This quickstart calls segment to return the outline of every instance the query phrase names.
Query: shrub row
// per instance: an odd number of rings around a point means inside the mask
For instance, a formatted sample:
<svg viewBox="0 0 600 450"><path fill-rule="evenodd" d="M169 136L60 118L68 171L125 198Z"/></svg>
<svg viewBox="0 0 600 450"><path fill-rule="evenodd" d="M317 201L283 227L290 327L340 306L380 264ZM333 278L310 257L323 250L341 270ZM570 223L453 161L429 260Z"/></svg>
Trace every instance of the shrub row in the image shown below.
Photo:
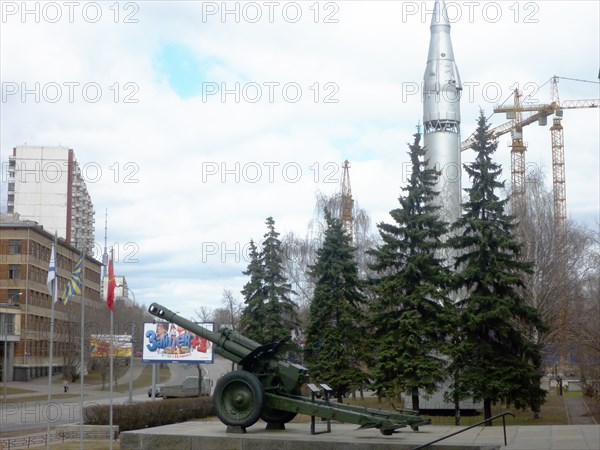
<svg viewBox="0 0 600 450"><path fill-rule="evenodd" d="M193 419L200 419L214 415L212 397L189 398L173 399L122 405L113 405L113 425L118 425L120 432L177 423ZM84 408L84 423L91 425L109 425L110 405L92 405Z"/></svg>

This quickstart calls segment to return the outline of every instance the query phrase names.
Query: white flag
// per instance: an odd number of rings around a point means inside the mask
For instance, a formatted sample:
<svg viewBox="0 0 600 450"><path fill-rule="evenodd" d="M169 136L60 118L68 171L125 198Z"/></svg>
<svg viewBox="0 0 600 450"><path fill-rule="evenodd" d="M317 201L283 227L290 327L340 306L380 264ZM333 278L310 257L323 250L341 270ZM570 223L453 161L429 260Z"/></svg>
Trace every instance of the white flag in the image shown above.
<svg viewBox="0 0 600 450"><path fill-rule="evenodd" d="M52 245L51 256L48 272L47 283L48 289L54 301L56 301L55 294L54 284L56 283L56 278L55 255L55 248L54 244Z"/></svg>

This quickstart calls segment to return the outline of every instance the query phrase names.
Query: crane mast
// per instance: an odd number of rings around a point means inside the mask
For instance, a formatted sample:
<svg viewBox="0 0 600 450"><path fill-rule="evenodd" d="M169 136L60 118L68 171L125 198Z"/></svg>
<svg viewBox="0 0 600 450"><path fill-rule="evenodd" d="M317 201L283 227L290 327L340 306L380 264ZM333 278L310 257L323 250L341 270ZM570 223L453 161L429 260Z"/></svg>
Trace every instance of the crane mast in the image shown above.
<svg viewBox="0 0 600 450"><path fill-rule="evenodd" d="M559 105L553 114L553 123L550 129L551 133L552 153L553 183L553 194L554 214L555 222L557 227L558 237L562 244L566 241L567 228L566 223L567 218L566 209L566 194L565 171L564 148L564 133L562 123L563 110L560 107L560 103L558 91L558 76L552 77L552 96L553 104Z"/></svg>
<svg viewBox="0 0 600 450"><path fill-rule="evenodd" d="M513 214L520 215L523 213L525 200L525 173L526 169L525 158L526 146L523 140L523 131L521 106L521 95L517 88L514 92L514 111L511 129L512 144L511 145L511 180L513 196Z"/></svg>
<svg viewBox="0 0 600 450"><path fill-rule="evenodd" d="M531 104L523 105L520 92L515 89L513 106L504 107L500 106L494 108L494 113L504 112L511 121L496 127L490 130L492 139L497 139L510 131L512 139L511 148L511 173L513 208L513 212L517 214L523 211L525 199L525 157L526 145L523 140L523 128L535 122L542 126L546 126L548 117L552 115L551 138L553 182L553 195L554 217L557 228L558 238L563 242L566 238L566 189L564 147L564 131L562 123L564 109L600 108L600 99L588 99L560 101L558 91L558 80L562 78L575 81L586 81L554 76L550 79L551 83L552 102L548 104ZM470 148L475 139L471 136L461 143L461 150L464 151ZM525 118L523 113L530 113Z"/></svg>

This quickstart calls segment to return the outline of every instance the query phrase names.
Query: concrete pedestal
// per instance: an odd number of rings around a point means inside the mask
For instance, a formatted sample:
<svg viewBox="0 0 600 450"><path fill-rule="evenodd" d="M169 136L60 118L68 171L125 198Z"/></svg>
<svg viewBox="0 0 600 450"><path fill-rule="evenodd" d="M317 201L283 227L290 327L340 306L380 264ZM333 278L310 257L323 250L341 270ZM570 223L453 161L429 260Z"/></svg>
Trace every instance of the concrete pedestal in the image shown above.
<svg viewBox="0 0 600 450"><path fill-rule="evenodd" d="M332 433L310 435L310 423L287 423L286 430L274 431L265 429L266 424L261 421L249 428L245 434L226 434L226 426L219 422L209 422L198 421L120 433L120 445L122 450L135 450L165 448L214 450L228 449L233 450L322 450L409 450L455 431L454 427L424 426L417 432L405 428L390 436L384 436L376 429L357 430L357 425L332 423ZM436 444L433 448L437 450L483 449L488 450L498 449L503 445L502 428L495 427L498 433L487 440L477 442L481 429L469 430L461 436L450 438L447 442Z"/></svg>

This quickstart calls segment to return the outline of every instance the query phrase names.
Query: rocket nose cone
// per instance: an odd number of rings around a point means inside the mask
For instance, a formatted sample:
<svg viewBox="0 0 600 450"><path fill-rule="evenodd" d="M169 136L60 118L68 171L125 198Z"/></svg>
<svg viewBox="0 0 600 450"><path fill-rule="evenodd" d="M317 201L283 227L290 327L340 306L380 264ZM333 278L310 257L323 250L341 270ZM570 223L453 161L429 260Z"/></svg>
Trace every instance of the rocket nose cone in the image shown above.
<svg viewBox="0 0 600 450"><path fill-rule="evenodd" d="M437 26L450 26L450 24L446 8L445 0L436 0L434 6L430 29Z"/></svg>

